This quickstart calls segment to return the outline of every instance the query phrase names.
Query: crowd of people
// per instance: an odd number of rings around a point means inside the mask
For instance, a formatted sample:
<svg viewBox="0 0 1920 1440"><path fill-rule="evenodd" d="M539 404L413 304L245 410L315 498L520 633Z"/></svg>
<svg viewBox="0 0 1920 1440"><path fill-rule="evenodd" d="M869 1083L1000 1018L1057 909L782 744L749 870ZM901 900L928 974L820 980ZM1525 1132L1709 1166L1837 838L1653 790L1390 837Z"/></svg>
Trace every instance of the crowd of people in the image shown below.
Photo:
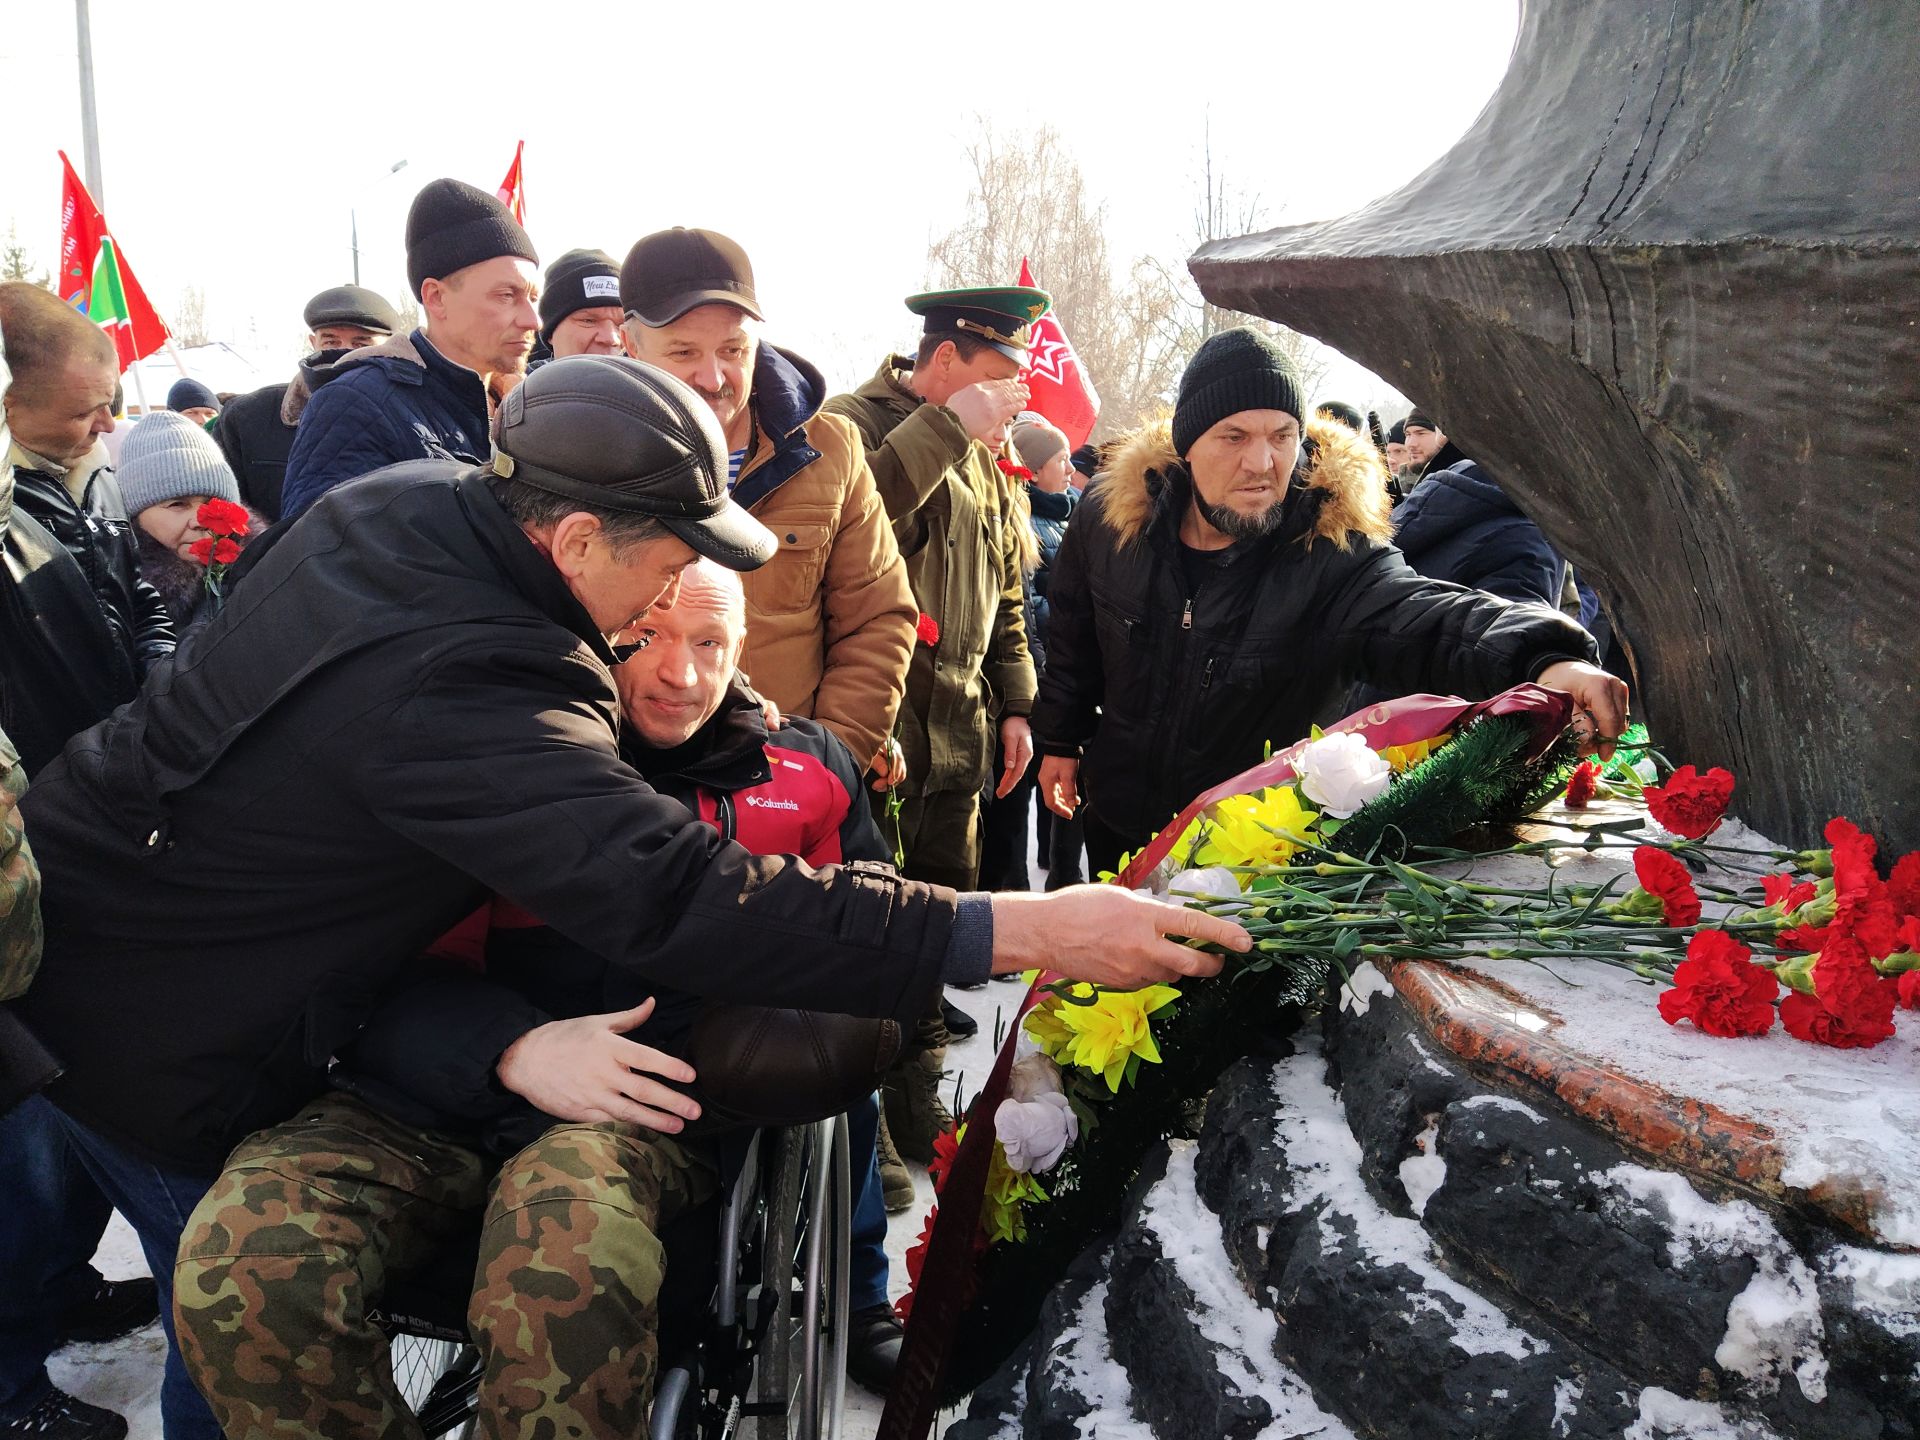
<svg viewBox="0 0 1920 1440"><path fill-rule="evenodd" d="M167 1437L415 1434L370 1318L388 1282L480 1223L469 1323L481 1355L480 1434L640 1434L652 1386L663 1223L715 1191L727 1137L705 1126L689 1034L714 1005L785 1006L895 1020L908 1036L901 1060L850 1106L856 1174L851 1375L884 1392L900 1353L883 1240L950 1117L941 1099L945 1045L972 1022L943 991L1037 966L1120 987L1218 969L1188 938L1244 949L1237 926L1089 880L1112 870L1194 795L1347 708L1355 686L1482 696L1527 680L1569 690L1595 744L1624 727L1626 688L1602 668L1585 595L1540 534L1422 410L1386 435L1337 402L1312 411L1287 354L1253 328L1215 334L1189 360L1168 418L1093 451L1029 410L1021 373L1046 293L1021 286L910 296L918 343L839 396L763 311L747 251L723 234L682 227L540 263L526 232L489 192L437 179L415 198L406 224L407 276L424 321L407 334L388 300L354 285L321 290L304 310L310 352L288 382L225 401L186 381L107 458L119 368L107 335L43 289L0 284L9 447L0 485L0 807L0 1167L21 1181L0 1193L0 1434L112 1438L125 1421L54 1387L44 1362L56 1345L161 1319L170 1346L162 1402ZM153 1278L107 1282L88 1264L113 1208L138 1232Z"/></svg>

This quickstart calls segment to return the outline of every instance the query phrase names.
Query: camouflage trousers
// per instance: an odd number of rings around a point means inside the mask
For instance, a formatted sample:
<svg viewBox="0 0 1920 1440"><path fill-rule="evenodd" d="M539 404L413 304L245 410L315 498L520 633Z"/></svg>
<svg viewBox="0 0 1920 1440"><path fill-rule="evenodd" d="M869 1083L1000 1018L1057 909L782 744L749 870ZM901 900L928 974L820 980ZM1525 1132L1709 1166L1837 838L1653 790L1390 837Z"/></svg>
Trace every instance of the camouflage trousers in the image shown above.
<svg viewBox="0 0 1920 1440"><path fill-rule="evenodd" d="M236 1148L219 1180L187 1221L174 1277L175 1329L187 1369L231 1440L259 1437L417 1437L421 1433L393 1383L384 1334L369 1318L390 1276L419 1268L449 1238L464 1236L485 1206L468 1326L484 1362L478 1434L499 1439L643 1435L657 1364L656 1308L665 1262L657 1231L681 1211L708 1199L718 1186L715 1168L698 1153L640 1127L613 1123L556 1125L498 1169L470 1148L392 1121L351 1096L330 1093L284 1125L260 1132Z"/></svg>

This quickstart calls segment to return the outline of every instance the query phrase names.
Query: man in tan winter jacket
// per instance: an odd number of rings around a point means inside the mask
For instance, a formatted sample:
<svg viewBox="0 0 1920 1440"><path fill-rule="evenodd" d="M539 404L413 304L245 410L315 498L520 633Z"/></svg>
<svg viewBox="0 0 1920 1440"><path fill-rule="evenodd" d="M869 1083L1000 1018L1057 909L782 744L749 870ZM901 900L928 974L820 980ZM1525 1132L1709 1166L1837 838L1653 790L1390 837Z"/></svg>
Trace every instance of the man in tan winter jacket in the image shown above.
<svg viewBox="0 0 1920 1440"><path fill-rule="evenodd" d="M819 412L826 382L807 360L759 340L761 316L749 260L736 242L710 231L677 228L645 237L632 247L619 273L624 342L631 357L665 369L706 397L727 436L731 496L776 535L780 549L765 566L744 576L748 632L740 669L782 712L815 718L834 732L862 763L884 752L903 693L917 614L906 572L856 432L846 420Z"/></svg>

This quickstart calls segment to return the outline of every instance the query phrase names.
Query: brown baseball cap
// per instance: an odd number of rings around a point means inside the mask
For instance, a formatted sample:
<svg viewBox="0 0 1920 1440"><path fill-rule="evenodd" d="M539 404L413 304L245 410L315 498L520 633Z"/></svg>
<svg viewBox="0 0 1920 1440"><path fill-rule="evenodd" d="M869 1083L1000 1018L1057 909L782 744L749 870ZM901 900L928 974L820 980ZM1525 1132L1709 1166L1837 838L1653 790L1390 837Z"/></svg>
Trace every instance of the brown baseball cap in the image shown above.
<svg viewBox="0 0 1920 1440"><path fill-rule="evenodd" d="M698 306L717 303L734 306L757 320L764 320L756 297L752 267L744 250L733 240L715 231L677 227L647 235L632 246L619 272L619 299L624 310L651 327L665 326Z"/></svg>

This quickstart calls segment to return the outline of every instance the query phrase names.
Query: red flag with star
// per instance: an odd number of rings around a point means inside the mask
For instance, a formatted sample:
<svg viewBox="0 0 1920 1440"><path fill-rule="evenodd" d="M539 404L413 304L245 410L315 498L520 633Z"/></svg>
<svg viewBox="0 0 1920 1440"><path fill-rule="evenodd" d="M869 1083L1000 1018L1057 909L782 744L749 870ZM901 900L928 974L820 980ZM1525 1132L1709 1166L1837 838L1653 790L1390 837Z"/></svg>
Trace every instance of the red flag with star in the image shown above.
<svg viewBox="0 0 1920 1440"><path fill-rule="evenodd" d="M121 371L163 347L171 336L155 311L91 197L63 152L59 151L64 173L58 284L58 295L102 327L115 342Z"/></svg>
<svg viewBox="0 0 1920 1440"><path fill-rule="evenodd" d="M523 159L524 140L517 142L515 157L508 171L496 191L497 196L512 214L516 222L524 226L526 220L524 190Z"/></svg>
<svg viewBox="0 0 1920 1440"><path fill-rule="evenodd" d="M1019 378L1029 387L1029 408L1044 417L1064 433L1071 448L1077 449L1087 442L1099 414L1100 400L1054 312L1049 312L1032 325L1029 358ZM1026 258L1022 260L1018 284L1030 287L1036 285Z"/></svg>

